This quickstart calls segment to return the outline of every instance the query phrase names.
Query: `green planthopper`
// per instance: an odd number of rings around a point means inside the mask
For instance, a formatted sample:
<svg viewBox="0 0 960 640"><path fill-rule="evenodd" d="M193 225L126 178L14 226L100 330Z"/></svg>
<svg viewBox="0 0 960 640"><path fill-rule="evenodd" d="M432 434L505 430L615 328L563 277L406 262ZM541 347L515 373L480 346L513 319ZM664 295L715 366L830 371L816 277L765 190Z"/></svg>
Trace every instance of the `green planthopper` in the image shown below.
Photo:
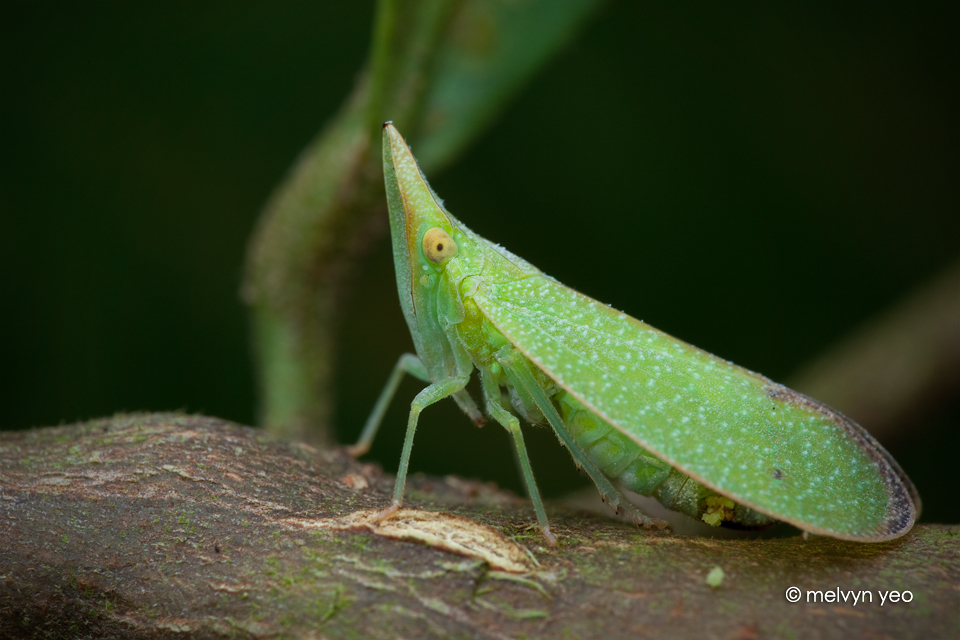
<svg viewBox="0 0 960 640"><path fill-rule="evenodd" d="M423 408L450 396L478 425L484 422L479 408L465 388L475 368L479 370L486 412L510 433L544 538L555 544L527 455L518 416L533 424L548 424L612 507L627 510L638 523L651 527L665 524L638 511L626 498L624 490L655 497L668 508L715 526L762 528L780 519L815 534L866 542L894 539L910 531L922 507L915 488L890 455L860 426L823 404L674 338L559 283L509 251L473 233L445 209L423 177L408 146L391 122L383 127L383 160L399 298L418 354L401 356L352 452L357 456L367 451L400 380L406 372L428 383L412 402L392 504L377 516L383 520L400 508L417 421Z"/></svg>

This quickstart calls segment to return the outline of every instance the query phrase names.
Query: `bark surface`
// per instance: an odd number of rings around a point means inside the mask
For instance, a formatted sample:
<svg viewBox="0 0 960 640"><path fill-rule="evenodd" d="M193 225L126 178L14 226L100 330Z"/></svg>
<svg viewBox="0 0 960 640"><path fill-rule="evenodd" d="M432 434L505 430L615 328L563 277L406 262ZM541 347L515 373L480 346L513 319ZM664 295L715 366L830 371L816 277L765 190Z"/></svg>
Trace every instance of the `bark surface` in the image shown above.
<svg viewBox="0 0 960 640"><path fill-rule="evenodd" d="M558 506L549 510L559 548L544 546L528 502L492 486L453 478L411 477L405 513L389 526L374 526L369 513L388 504L393 478L336 450L327 452L265 436L264 432L211 418L171 414L121 415L77 425L0 435L0 637L49 638L432 638L768 638L960 638L960 526L920 525L904 538L888 543L864 544L825 539L720 540L641 530L631 525ZM707 576L715 566L723 570L719 586L708 586ZM793 585L800 589L800 603L788 603L785 592ZM892 602L889 591L910 592L911 602Z"/></svg>

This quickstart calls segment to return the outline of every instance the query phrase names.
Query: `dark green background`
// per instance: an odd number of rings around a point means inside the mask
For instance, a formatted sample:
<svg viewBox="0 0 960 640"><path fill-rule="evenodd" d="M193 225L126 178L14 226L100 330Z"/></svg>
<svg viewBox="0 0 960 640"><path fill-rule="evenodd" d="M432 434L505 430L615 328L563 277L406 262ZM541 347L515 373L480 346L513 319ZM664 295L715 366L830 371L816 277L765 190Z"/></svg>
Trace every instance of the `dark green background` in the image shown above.
<svg viewBox="0 0 960 640"><path fill-rule="evenodd" d="M612 2L535 78L459 162L431 181L455 215L481 234L510 248L559 280L714 353L782 381L807 360L940 270L960 253L960 104L958 100L958 4L820 6L701 3L682 9ZM5 428L58 424L129 410L183 409L253 423L255 402L245 311L238 298L245 244L259 209L299 152L341 103L367 53L373 2L195 3L13 2L0 3L0 354ZM341 351L338 434L352 441L396 357L411 346L397 303L387 239L382 239L349 289ZM412 469L485 478L519 489L505 434L494 425L479 431L448 402L424 414ZM957 400L916 420L908 438L888 443L924 496L927 520L960 521L956 500ZM528 435L539 480L550 496L582 483L549 432ZM406 409L416 385L404 385L371 456L395 470Z"/></svg>

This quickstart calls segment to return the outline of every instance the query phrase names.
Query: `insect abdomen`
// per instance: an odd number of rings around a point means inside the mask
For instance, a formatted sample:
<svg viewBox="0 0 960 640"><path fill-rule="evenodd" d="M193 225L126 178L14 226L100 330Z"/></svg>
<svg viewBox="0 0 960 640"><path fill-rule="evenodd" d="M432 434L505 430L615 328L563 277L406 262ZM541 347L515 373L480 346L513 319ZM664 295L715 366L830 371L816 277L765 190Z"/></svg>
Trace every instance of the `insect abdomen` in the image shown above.
<svg viewBox="0 0 960 640"><path fill-rule="evenodd" d="M648 452L611 425L600 418L568 393L562 390L554 396L570 435L591 461L609 478L619 481L625 488L636 493L657 498L664 506L716 526L723 524L750 527L761 527L773 523L773 519L734 502L699 483Z"/></svg>
<svg viewBox="0 0 960 640"><path fill-rule="evenodd" d="M667 477L672 469L669 465L649 454L639 446L610 425L597 417L568 393L561 392L554 396L560 406L561 415L568 428L570 434L587 455L607 476L618 480L631 491L649 496Z"/></svg>

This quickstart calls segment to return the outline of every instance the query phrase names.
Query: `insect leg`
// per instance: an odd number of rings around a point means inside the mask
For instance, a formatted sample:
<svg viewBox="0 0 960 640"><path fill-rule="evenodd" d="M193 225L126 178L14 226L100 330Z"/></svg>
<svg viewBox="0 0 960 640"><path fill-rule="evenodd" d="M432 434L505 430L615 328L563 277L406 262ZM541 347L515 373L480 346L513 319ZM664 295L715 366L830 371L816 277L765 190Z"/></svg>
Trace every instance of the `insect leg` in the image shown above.
<svg viewBox="0 0 960 640"><path fill-rule="evenodd" d="M375 516L377 522L384 520L398 510L402 503L407 472L415 433L419 416L423 409L463 389L469 381L469 373L461 377L447 378L431 384L419 392L412 402L407 427L402 454L398 470L392 504Z"/></svg>
<svg viewBox="0 0 960 640"><path fill-rule="evenodd" d="M566 426L553 404L540 387L524 362L520 361L513 354L503 360L499 359L512 383L522 388L533 400L544 416L548 420L562 442L570 452L577 464L584 469L596 486L602 497L615 509L624 508L636 522L646 527L665 527L669 523L643 513L634 507L589 458L568 433Z"/></svg>
<svg viewBox="0 0 960 640"><path fill-rule="evenodd" d="M552 534L542 501L539 493L524 442L518 419L503 407L501 400L500 384L494 379L492 372L487 368L481 368L481 375L482 384L487 401L487 408L490 415L506 429L513 438L515 447L528 493L533 504L541 531L548 544L554 547L557 543L556 537Z"/></svg>
<svg viewBox="0 0 960 640"><path fill-rule="evenodd" d="M384 414L398 387L404 373L408 373L425 382L431 381L426 368L418 357L412 354L406 353L399 358L368 419L357 443L347 448L348 453L354 457L358 457L366 453L369 449L380 425Z"/></svg>
<svg viewBox="0 0 960 640"><path fill-rule="evenodd" d="M475 402L465 389L453 394L453 398L461 408L478 427L482 427L485 421Z"/></svg>

